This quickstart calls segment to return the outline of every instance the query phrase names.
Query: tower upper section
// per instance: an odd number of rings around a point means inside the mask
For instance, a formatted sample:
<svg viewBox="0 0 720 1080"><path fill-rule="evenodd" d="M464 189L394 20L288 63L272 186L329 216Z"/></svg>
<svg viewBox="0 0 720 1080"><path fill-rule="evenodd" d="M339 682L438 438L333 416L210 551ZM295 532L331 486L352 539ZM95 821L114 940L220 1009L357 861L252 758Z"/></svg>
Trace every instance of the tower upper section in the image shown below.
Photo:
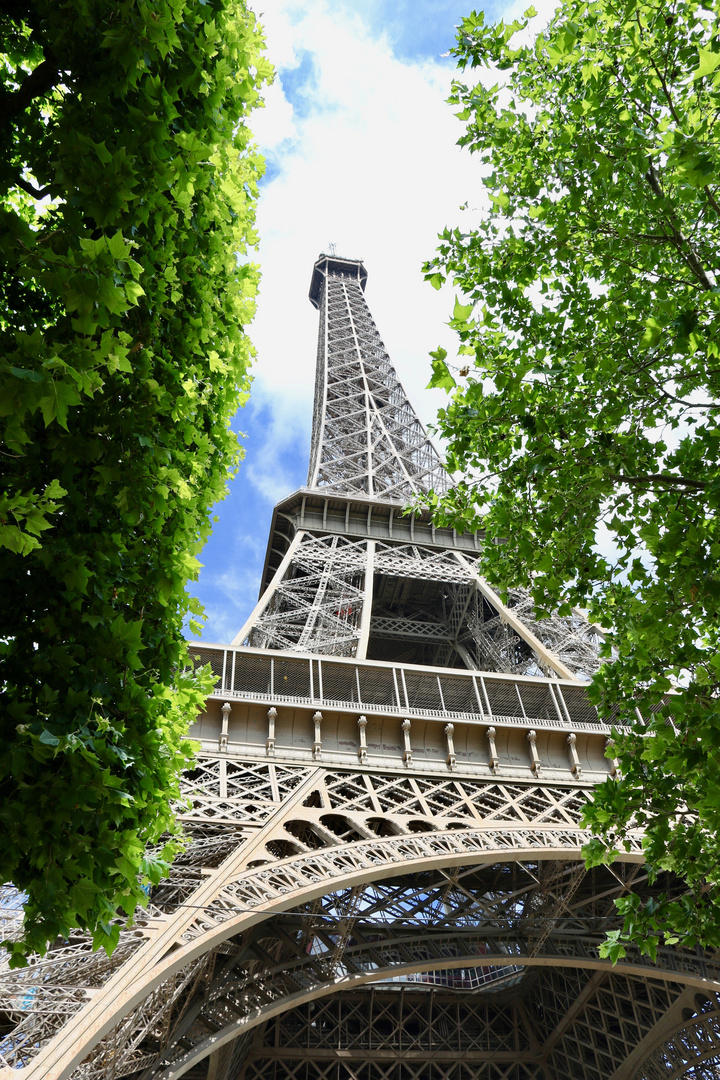
<svg viewBox="0 0 720 1080"><path fill-rule="evenodd" d="M407 399L364 300L366 272L361 261L322 255L314 265L310 299L320 314L319 348L309 484L276 506L259 603L232 643L262 649L396 663L533 675L548 671L566 680L595 671L598 665L596 631L579 616L537 620L529 596L516 588L505 603L476 573L477 535L459 537L453 529L433 526L426 511L397 512L424 491L445 489L448 475Z"/></svg>
<svg viewBox="0 0 720 1080"><path fill-rule="evenodd" d="M309 297L319 312L318 357L308 486L343 494L360 494L380 501L406 504L417 495L432 490L445 491L448 477L437 453L408 400L375 325L363 294L368 275L361 261L322 254L314 265Z"/></svg>

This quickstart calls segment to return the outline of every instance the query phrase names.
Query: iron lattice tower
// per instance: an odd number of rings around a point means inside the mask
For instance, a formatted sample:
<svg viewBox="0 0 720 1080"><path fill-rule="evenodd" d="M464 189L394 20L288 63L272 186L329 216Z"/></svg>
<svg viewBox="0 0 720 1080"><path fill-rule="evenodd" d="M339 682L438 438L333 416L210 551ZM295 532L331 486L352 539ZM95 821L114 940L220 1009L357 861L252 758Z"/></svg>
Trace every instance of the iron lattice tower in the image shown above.
<svg viewBox="0 0 720 1080"><path fill-rule="evenodd" d="M109 961L79 935L24 971L0 973L0 1072L26 1080L120 1080L561 1080L664 1080L720 1076L720 963L714 955L660 948L655 964L632 950L614 968L598 957L597 945L615 924L613 899L630 891L674 890L673 882L647 883L639 834L613 866L584 870L580 811L593 786L618 767L604 756L609 733L588 702L583 685L597 664L596 631L579 616L537 621L527 595L516 589L506 604L477 576L474 557L483 538L434 527L425 512L401 513L415 496L447 484L442 464L403 392L365 303L363 263L322 255L314 267L310 297L321 316L309 484L275 507L259 603L231 646L194 646L198 661L211 663L219 684L192 731L202 748L184 784L190 803L181 809L190 844ZM12 924L17 895L5 890L4 922Z"/></svg>

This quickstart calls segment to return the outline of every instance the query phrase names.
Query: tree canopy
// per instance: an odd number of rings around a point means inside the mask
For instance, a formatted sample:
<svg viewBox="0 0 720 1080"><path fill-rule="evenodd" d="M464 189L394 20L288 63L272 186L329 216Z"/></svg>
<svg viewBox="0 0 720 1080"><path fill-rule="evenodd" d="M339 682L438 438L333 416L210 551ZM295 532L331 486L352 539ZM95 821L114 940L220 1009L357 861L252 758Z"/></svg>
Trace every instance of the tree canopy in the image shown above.
<svg viewBox="0 0 720 1080"><path fill-rule="evenodd" d="M0 589L0 721L4 751L0 760L0 880L10 881L27 896L24 939L11 945L14 961L81 926L111 950L120 930L115 915L131 916L148 880L158 880L174 846L147 851L175 826L171 806L192 747L183 737L211 683L187 671L183 622L202 613L186 589L199 570L196 555L209 530L211 513L240 457L230 420L247 389L251 348L244 329L252 315L258 272L246 253L255 245L254 206L262 163L252 145L246 121L270 72L254 17L243 0L8 0L0 15Z"/></svg>
<svg viewBox="0 0 720 1080"><path fill-rule="evenodd" d="M436 521L486 531L481 570L499 589L525 584L540 612L581 606L609 633L605 651L616 656L594 680L590 691L604 716L619 706L615 747L624 778L601 785L585 818L597 835L585 853L591 862L610 858L630 825L644 825L650 875L677 874L687 885L681 896L665 893L644 907L633 895L620 902L625 927L606 943L606 953L617 958L629 939L653 953L659 939L720 946L720 357L720 292L717 279L720 232L720 42L717 3L564 0L547 29L528 45L526 21L486 26L480 13L464 19L453 51L460 69L450 97L466 126L460 142L478 157L491 208L477 228L447 228L425 274L436 288L449 279L461 290L452 319L468 367L451 370L443 350L433 354L433 385L448 388L452 399L439 416L439 429L449 445L449 468L470 474L443 499L434 499Z"/></svg>

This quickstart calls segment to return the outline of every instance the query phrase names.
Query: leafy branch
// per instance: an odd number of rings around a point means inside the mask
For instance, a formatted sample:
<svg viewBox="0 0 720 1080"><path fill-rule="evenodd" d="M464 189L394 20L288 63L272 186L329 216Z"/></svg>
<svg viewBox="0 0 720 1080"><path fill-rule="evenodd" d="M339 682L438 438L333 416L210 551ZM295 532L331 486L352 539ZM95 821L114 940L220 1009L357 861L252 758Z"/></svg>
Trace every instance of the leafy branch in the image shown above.
<svg viewBox="0 0 720 1080"><path fill-rule="evenodd" d="M643 821L649 876L666 875L668 900L646 909L635 892L623 907L624 928L607 946L614 959L628 941L653 950L661 940L720 947L720 906L715 901L720 853L720 480L720 290L716 287L720 226L714 180L720 173L720 53L717 36L720 7L683 0L669 9L646 0L565 0L532 46L511 43L522 22L487 27L481 12L464 18L454 53L459 67L505 71L505 87L483 79L454 83L451 99L467 126L460 143L475 152L492 209L475 229L446 227L425 272L433 286L451 280L469 306L467 316L453 318L465 367L456 377L437 351L431 381L451 394L437 421L453 470L471 475L432 507L436 520L459 529L484 529L480 570L495 588L528 586L539 610L583 608L606 631L605 663L589 687L602 715L612 720L619 705L629 721L615 747L622 777L599 787L586 817L596 835L588 854L606 861L637 819ZM633 722L635 708L645 718L642 727Z"/></svg>

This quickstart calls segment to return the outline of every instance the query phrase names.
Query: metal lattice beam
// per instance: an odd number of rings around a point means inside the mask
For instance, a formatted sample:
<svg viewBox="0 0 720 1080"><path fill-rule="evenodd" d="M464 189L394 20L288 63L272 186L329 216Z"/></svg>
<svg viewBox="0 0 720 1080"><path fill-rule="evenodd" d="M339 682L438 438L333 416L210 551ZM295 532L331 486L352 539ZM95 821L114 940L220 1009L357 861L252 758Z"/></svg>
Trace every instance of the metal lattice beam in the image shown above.
<svg viewBox="0 0 720 1080"><path fill-rule="evenodd" d="M471 562L457 550L449 550L431 534L431 545L374 540L370 526L373 503L394 512L431 490L445 491L450 481L434 448L401 387L364 299L366 272L360 262L322 256L315 265L310 296L320 315L313 435L308 482L311 495L346 499L345 529L348 533L352 497L368 499L367 537L359 540L326 528L327 500L319 529L291 526L293 533L276 572L235 642L256 648L417 663L521 674L589 678L598 668L598 635L580 615L537 620L527 593L514 589L506 605L477 575ZM429 633L433 621L443 632ZM277 553L271 538L269 558Z"/></svg>
<svg viewBox="0 0 720 1080"><path fill-rule="evenodd" d="M186 814L194 841L155 895L134 950L94 968L89 955L60 950L54 960L66 1002L81 989L78 974L94 983L69 1021L67 1004L43 1015L34 1005L35 995L46 993L52 968L47 963L3 977L4 996L27 1008L7 1064L25 1066L29 1076L100 1078L145 1075L165 1080L196 1068L225 1042L306 1000L321 1000L347 986L382 984L389 976L409 986L472 992L506 986L527 997L523 981L533 966L553 972L552 1007L558 1017L544 1041L548 1054L569 1054L578 1022L576 981L582 991L600 970L612 980L631 979L656 998L662 985L673 1001L685 986L720 989L720 969L710 958L661 949L656 965L631 955L613 972L597 955L597 945L613 922L613 899L631 888L648 891L639 849L624 864L586 874L578 854L585 837L576 825L585 792L546 785L483 784L460 778L441 784L400 775L236 761L223 777L217 758L202 762L185 786L196 806ZM220 827L210 815L219 802L224 817L235 814L240 830L222 847L230 821ZM662 1019L641 1010L644 1026L631 1037L645 1037ZM527 994L537 995L551 976L543 974L540 983L527 982ZM607 983L595 980L587 997L589 1007ZM604 1073L594 1065L579 1075L595 1080ZM81 1066L82 1046L100 1040ZM544 1003L541 1015L551 1018L550 1003ZM578 1075L555 1068L554 1076ZM447 828L465 821L468 828Z"/></svg>
<svg viewBox="0 0 720 1080"><path fill-rule="evenodd" d="M614 967L599 956L598 945L619 922L614 900L628 894L681 896L683 885L671 877L648 881L639 831L614 865L585 870L581 814L594 784L617 772L605 755L608 730L587 700L582 682L597 669L601 633L580 615L538 619L523 589L501 598L477 575L473 559L479 537L461 538L401 509L415 497L449 483L442 464L403 392L364 300L366 272L361 262L322 256L315 265L310 297L321 315L309 486L276 507L264 592L233 647L198 645L192 651L218 678L217 688L191 733L202 746L194 768L185 775L179 813L189 842L133 927L122 927L118 949L108 959L81 933L19 971L0 969L0 1075L19 1080L433 1080L710 1080L720 1069L720 961L716 955L661 946L654 962L632 950ZM8 887L0 895L0 919L6 937L18 932L21 897Z"/></svg>

